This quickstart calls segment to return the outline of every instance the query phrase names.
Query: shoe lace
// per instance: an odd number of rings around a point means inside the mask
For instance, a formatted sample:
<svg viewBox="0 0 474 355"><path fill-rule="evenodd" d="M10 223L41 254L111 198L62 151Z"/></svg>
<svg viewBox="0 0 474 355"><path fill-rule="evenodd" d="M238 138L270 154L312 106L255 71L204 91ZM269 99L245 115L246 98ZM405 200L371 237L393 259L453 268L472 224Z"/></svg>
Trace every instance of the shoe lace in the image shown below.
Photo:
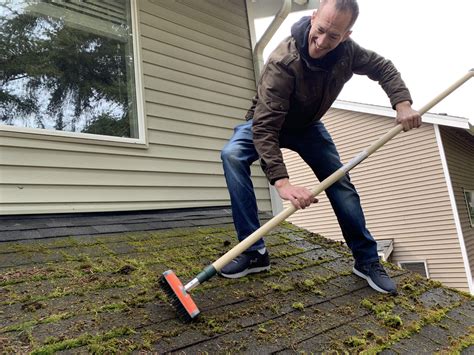
<svg viewBox="0 0 474 355"><path fill-rule="evenodd" d="M239 263L242 259L247 258L247 256L243 254L241 254L239 255L232 260L232 262L237 263Z"/></svg>
<svg viewBox="0 0 474 355"><path fill-rule="evenodd" d="M376 272L382 277L389 278L389 277L386 271L380 263L380 262L377 261L371 264L370 263L370 268L374 270Z"/></svg>

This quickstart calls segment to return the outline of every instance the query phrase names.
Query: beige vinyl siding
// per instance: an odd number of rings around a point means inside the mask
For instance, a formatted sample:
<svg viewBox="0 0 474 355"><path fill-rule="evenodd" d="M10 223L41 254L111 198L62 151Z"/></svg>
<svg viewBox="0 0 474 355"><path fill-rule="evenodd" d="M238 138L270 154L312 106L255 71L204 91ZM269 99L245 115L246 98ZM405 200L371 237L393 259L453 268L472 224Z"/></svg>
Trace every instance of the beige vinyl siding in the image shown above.
<svg viewBox="0 0 474 355"><path fill-rule="evenodd" d="M0 214L7 214L129 210L221 206L230 205L220 158L220 151L231 135L235 126L243 121L255 89L249 31L244 0L223 1L211 0L192 1L184 0L138 0L141 41L141 52L148 147L63 137L54 138L33 134L0 131ZM252 170L260 210L269 211L271 207L267 181L259 166L253 166Z"/></svg>
<svg viewBox="0 0 474 355"><path fill-rule="evenodd" d="M445 127L440 127L440 130L450 176L462 231L468 257L471 273L474 271L474 228L471 226L467 208L463 193L463 189L474 191L474 137L467 132L463 130Z"/></svg>
<svg viewBox="0 0 474 355"><path fill-rule="evenodd" d="M394 239L394 250L391 261L396 263L402 261L422 261L426 260L431 278L442 281L446 285L467 290L467 281L443 171L433 127L425 123L421 128L399 135L351 171L351 179L360 194L368 228L376 239ZM337 146L343 162L347 162L393 127L393 119L385 117L336 109L331 109L323 120ZM319 196L319 203L297 213L289 219L297 225L335 240L343 239L338 223L325 193ZM312 188L317 184L313 173L294 152L284 150L284 155L292 183L299 184Z"/></svg>

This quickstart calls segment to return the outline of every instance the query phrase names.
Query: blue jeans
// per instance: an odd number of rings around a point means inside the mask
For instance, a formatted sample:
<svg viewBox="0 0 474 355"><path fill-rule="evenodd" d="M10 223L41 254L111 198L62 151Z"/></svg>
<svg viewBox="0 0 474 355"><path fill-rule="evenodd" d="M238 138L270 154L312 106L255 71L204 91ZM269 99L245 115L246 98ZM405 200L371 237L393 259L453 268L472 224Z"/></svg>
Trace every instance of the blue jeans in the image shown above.
<svg viewBox="0 0 474 355"><path fill-rule="evenodd" d="M239 241L244 239L260 227L257 204L250 172L250 165L259 158L253 143L252 134L252 120L235 127L233 136L223 149L221 155L226 180L230 196L234 223ZM347 244L350 248L357 263L364 264L378 260L376 242L366 227L364 216L357 191L351 182L348 173L325 191L329 199L339 223L343 235ZM303 130L282 132L280 136L280 147L289 149L298 153L301 157L311 168L318 179L322 181L342 166L339 155L330 135L321 121ZM252 251L264 247L264 241L261 239L248 249Z"/></svg>

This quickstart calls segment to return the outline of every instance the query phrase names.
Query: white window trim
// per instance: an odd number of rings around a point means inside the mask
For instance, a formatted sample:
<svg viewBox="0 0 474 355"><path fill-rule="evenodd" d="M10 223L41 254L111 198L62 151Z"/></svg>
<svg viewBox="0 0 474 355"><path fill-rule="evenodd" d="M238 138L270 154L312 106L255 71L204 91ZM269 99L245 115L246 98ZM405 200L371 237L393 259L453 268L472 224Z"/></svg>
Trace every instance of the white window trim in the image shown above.
<svg viewBox="0 0 474 355"><path fill-rule="evenodd" d="M470 207L465 195L466 192L470 192L474 194L474 190L468 189L463 188L463 197L465 201L467 210L468 217L470 222L470 227L473 228L474 226L474 219L471 217L470 212Z"/></svg>
<svg viewBox="0 0 474 355"><path fill-rule="evenodd" d="M410 260L408 261L400 261L398 262L398 266L401 268L403 268L402 264L408 264L423 263L425 268L425 270L426 276L429 280L430 276L426 260ZM405 270L407 270L406 268Z"/></svg>
<svg viewBox="0 0 474 355"><path fill-rule="evenodd" d="M139 12L137 0L130 0L132 36L132 42L134 61L135 89L137 117L139 138L128 138L77 132L73 132L50 130L36 128L18 127L7 125L0 125L0 136L10 136L27 135L30 139L50 140L68 142L93 142L94 144L115 145L121 146L122 145L139 147L144 148L148 148L148 142L145 109L144 89L142 77L143 69L142 71L141 49L139 25Z"/></svg>

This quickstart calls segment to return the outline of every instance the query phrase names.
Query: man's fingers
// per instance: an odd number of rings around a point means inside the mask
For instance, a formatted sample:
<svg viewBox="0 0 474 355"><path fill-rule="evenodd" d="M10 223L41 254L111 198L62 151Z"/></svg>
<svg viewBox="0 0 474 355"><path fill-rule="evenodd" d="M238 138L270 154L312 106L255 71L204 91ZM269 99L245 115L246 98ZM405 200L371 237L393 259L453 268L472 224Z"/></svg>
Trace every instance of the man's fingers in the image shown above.
<svg viewBox="0 0 474 355"><path fill-rule="evenodd" d="M312 203L316 203L320 201L316 198L311 196L309 198L305 198L301 197L291 196L289 200L293 205L295 208L300 209L305 209L305 208L310 206Z"/></svg>
<svg viewBox="0 0 474 355"><path fill-rule="evenodd" d="M402 125L403 129L405 132L410 130L415 127L418 127L416 122L415 122L414 118L412 119L407 119L399 120L398 123L400 123Z"/></svg>
<svg viewBox="0 0 474 355"><path fill-rule="evenodd" d="M291 197L291 201L294 206L298 209L302 209L306 208L309 204L308 201L305 196L299 195L294 195L292 196Z"/></svg>
<svg viewBox="0 0 474 355"><path fill-rule="evenodd" d="M299 201L297 197L293 196L290 196L290 200L293 205L296 209L301 209L300 201Z"/></svg>
<svg viewBox="0 0 474 355"><path fill-rule="evenodd" d="M303 187L294 187L287 189L283 189L280 187L279 191L280 197L291 202L293 206L297 209L303 209L318 201L313 195L311 190Z"/></svg>
<svg viewBox="0 0 474 355"><path fill-rule="evenodd" d="M397 124L398 123L402 124L403 130L406 131L411 130L411 129L420 127L422 123L422 119L420 115L418 115L414 116L405 118L400 118L402 119L397 120Z"/></svg>

